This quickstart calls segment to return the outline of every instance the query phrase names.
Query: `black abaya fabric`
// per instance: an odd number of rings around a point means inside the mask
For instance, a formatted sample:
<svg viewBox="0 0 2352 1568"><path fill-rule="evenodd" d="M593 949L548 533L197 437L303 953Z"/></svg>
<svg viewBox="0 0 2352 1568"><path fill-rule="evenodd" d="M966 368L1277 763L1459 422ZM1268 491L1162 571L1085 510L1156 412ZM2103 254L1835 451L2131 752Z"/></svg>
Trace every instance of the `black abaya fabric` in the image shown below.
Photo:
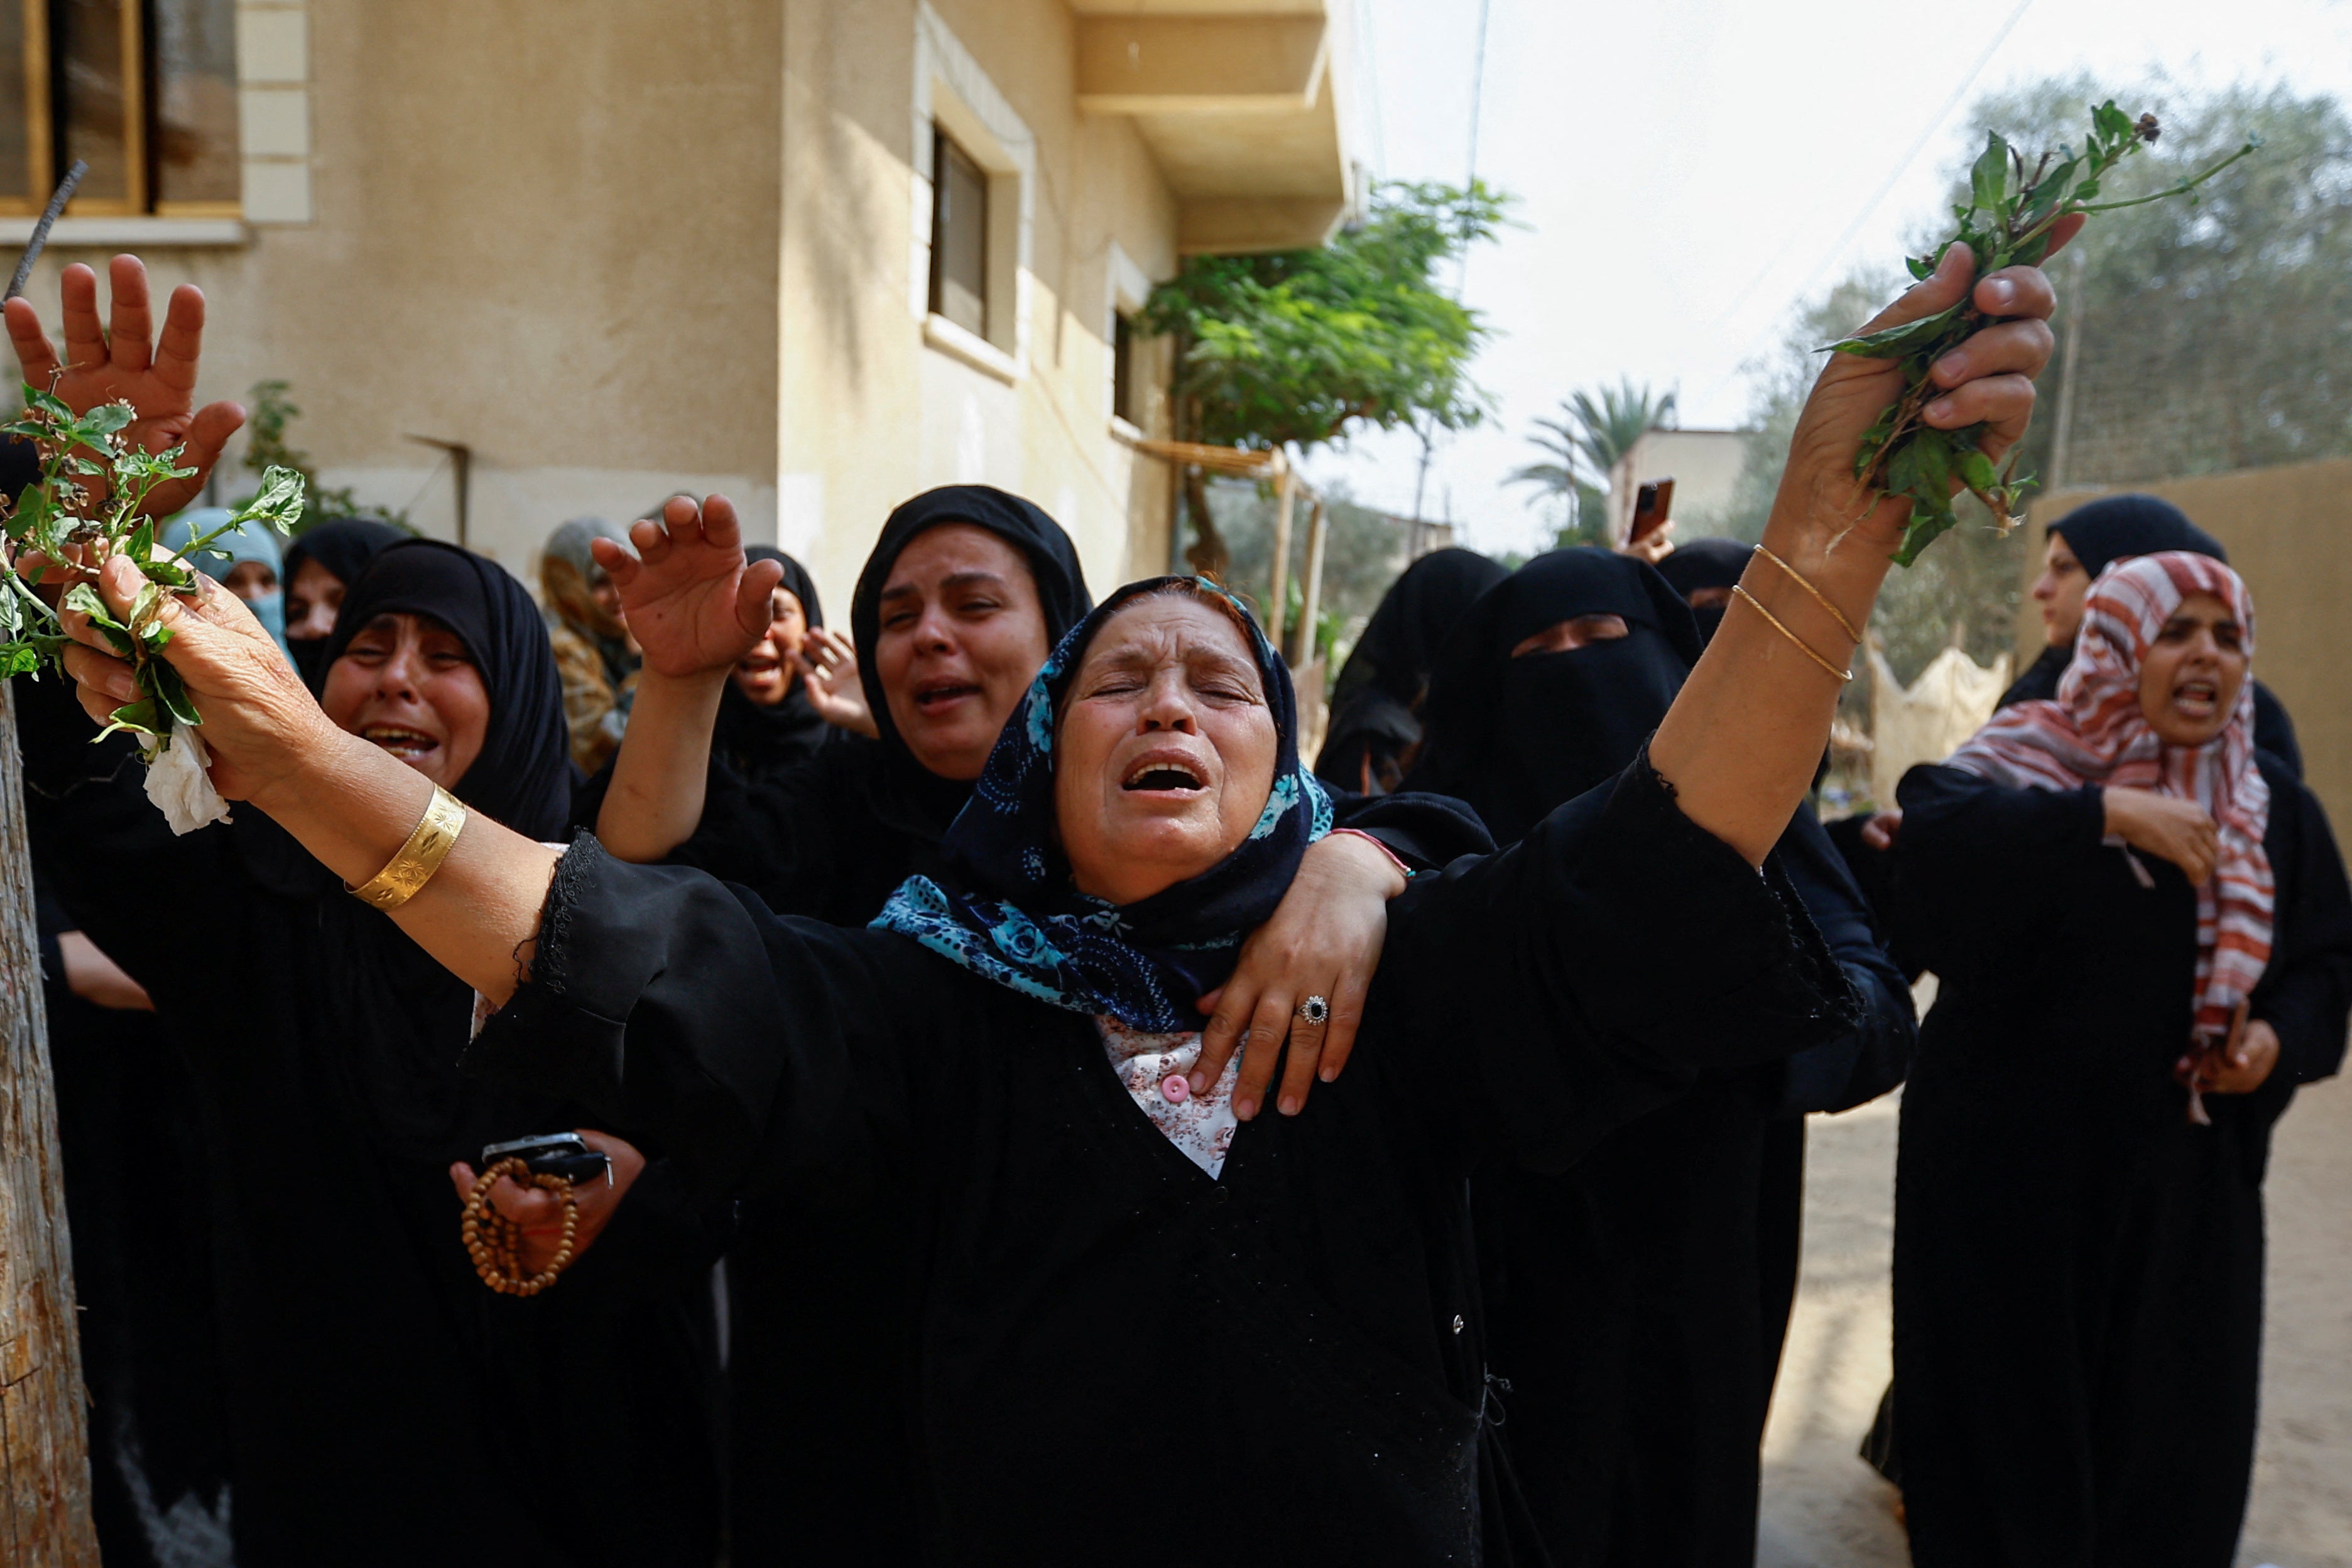
<svg viewBox="0 0 2352 1568"><path fill-rule="evenodd" d="M2273 796L2264 844L2277 883L2273 952L2251 1009L2280 1036L2279 1065L2253 1095L2206 1097L2211 1127L2190 1125L2171 1068L2189 1035L2196 946L2193 889L2168 862L2139 857L2155 887L2143 887L2121 850L2103 844L2102 792L2008 789L1945 767L1916 767L1904 778L1895 885L1898 921L1942 984L1902 1107L1895 1266L1895 1344L1902 1469L1914 1556L1922 1568L2227 1568L2241 1528L2254 1441L2263 1266L2263 1182L2272 1129L2298 1087L2338 1069L2352 1002L2352 892L2320 805L2272 758L2258 758Z"/></svg>
<svg viewBox="0 0 2352 1568"><path fill-rule="evenodd" d="M1662 576L1687 604L1694 593L1706 589L1729 590L1739 583L1755 550L1752 545L1727 539L1701 539L1678 546L1656 566ZM1704 644L1720 626L1727 606L1719 605L1705 607L1692 606Z"/></svg>
<svg viewBox="0 0 2352 1568"><path fill-rule="evenodd" d="M36 891L58 1144L71 1250L81 1370L89 1399L91 1510L100 1552L107 1568L228 1568L230 1501L222 1378L213 1301L213 1263L204 1153L190 1075L167 1030L152 1013L100 1007L69 990L58 939L74 925L43 887Z"/></svg>
<svg viewBox="0 0 2352 1568"><path fill-rule="evenodd" d="M1434 660L1446 637L1477 597L1509 574L1507 568L1470 550L1452 548L1431 552L1410 564L1381 598L1335 683L1326 738L1315 765L1318 776L1337 788L1352 792L1388 793L1395 788L1422 731L1416 716Z"/></svg>
<svg viewBox="0 0 2352 1568"><path fill-rule="evenodd" d="M1594 790L1503 854L1460 862L1398 900L1356 1062L1297 1115L1244 1123L1217 1180L1177 1151L1126 1095L1090 1022L973 975L896 933L772 918L751 896L679 868L619 866L583 840L559 868L531 982L480 1035L468 1061L541 1092L586 1096L623 1121L649 1123L719 1188L826 1187L877 1163L913 1184L914 1312L892 1358L914 1395L919 1510L936 1561L1408 1564L1480 1560L1484 1360L1463 1178L1489 1152L1554 1170L1710 1062L1783 1054L1851 1027L1847 986L1776 870L1757 871L1686 820L1641 763L1612 790ZM1211 1510L1166 1507L1171 1470L1208 1455L1225 1478ZM1712 959L1693 976L1646 934L1663 922Z"/></svg>
<svg viewBox="0 0 2352 1568"><path fill-rule="evenodd" d="M338 518L320 522L292 541L284 551L282 581L289 591L301 563L313 560L348 590L381 552L412 535L386 522L368 518ZM288 638L287 646L297 668L314 691L318 690L325 669L323 656L329 638Z"/></svg>
<svg viewBox="0 0 2352 1568"><path fill-rule="evenodd" d="M1791 1059L1706 1073L1690 1091L1612 1132L1565 1173L1497 1163L1473 1184L1496 1373L1510 1384L1507 1440L1515 1473L1552 1558L1560 1564L1748 1565L1754 1562L1759 1442L1794 1281L1796 1217L1783 1209L1801 1194L1801 1138L1775 1132L1774 1114L1801 1116L1815 1099L1848 1105L1891 1058L1898 1079L1914 1026L1907 992L1876 942L1861 900L1810 812L1801 812L1775 854L1864 1005L1861 1026ZM1413 782L1463 792L1506 841L1520 822L1611 777L1663 719L1699 648L1690 613L1657 573L1629 557L1586 548L1540 557L1479 601L1441 660L1425 710L1430 739ZM1519 641L1561 621L1606 613L1623 617L1629 636L1563 652L1510 658ZM1670 951L1703 953L1665 927L1651 937Z"/></svg>
<svg viewBox="0 0 2352 1568"><path fill-rule="evenodd" d="M209 1164L237 1558L244 1568L487 1560L516 1564L705 1564L715 1550L718 1495L707 1424L708 1266L719 1247L664 1162L651 1163L594 1247L546 1295L525 1301L495 1296L479 1283L460 1244L448 1163L478 1160L485 1142L597 1123L555 1100L463 1081L455 1062L468 1033L473 995L381 915L352 900L269 819L240 805L232 823L174 838L141 790L137 763L94 769L89 724L63 685L19 683L36 857L77 924L147 988L188 1061ZM551 657L528 595L496 565L421 542L390 549L347 596L335 644L373 614L399 609L434 616L460 634L491 699L484 750L456 793L533 837L559 829L570 771ZM202 891L201 933L166 925L121 889L148 883ZM561 1455L517 1472L499 1453Z"/></svg>

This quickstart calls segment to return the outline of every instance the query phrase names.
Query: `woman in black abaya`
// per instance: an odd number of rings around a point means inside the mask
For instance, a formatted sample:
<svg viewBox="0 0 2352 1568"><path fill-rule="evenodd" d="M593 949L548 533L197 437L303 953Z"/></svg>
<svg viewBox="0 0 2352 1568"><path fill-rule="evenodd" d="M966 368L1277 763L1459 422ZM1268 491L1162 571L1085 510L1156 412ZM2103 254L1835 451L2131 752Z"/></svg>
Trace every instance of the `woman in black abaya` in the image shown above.
<svg viewBox="0 0 2352 1568"><path fill-rule="evenodd" d="M648 1166L615 1207L587 1188L583 1205L612 1221L593 1251L541 1298L497 1297L478 1280L460 1241L449 1166L477 1160L485 1142L580 1126L582 1115L551 1099L462 1080L455 1062L469 1031L472 994L253 810L176 839L141 790L136 767L92 779L88 722L54 683L23 687L29 815L49 848L44 868L74 921L147 989L190 1064L210 1167L236 1556L243 1566L495 1562L518 1564L704 1564L714 1552L717 1498L699 1374L709 1307L693 1282L715 1255L666 1165ZM419 769L463 767L448 783L478 811L535 838L561 831L572 779L553 665L530 595L495 563L419 540L388 549L351 590L322 660L327 712ZM164 929L132 888L205 886L203 938ZM530 1486L510 1491L485 1483L486 1472L533 1453ZM238 966L225 988L222 954Z"/></svg>
<svg viewBox="0 0 2352 1568"><path fill-rule="evenodd" d="M1864 1007L1862 1026L1790 1061L1706 1073L1687 1093L1612 1133L1565 1173L1497 1165L1474 1182L1496 1373L1510 1384L1505 1434L1518 1482L1553 1559L1563 1565L1747 1565L1754 1562L1759 1444L1795 1269L1784 1242L1766 1249L1761 1229L1795 1230L1793 1219L1760 1205L1801 1201L1801 1142L1795 1179L1769 1161L1772 1131L1822 1100L1839 1110L1891 1086L1914 1033L1908 994L1875 941L1861 900L1810 815L1801 807L1777 854ZM1425 707L1428 743L1410 784L1466 798L1504 844L1514 842L1560 804L1613 778L1663 720L1701 649L1691 615L1658 573L1628 556L1582 548L1540 556L1477 602L1439 662ZM1642 933L1665 952L1690 952L1685 933L1665 921Z"/></svg>
<svg viewBox="0 0 2352 1568"><path fill-rule="evenodd" d="M1478 596L1507 575L1507 568L1470 550L1451 548L1430 552L1411 563L1384 595L1337 679L1325 742L1315 764L1318 776L1338 789L1370 795L1393 793L1397 788L1423 736L1419 710L1432 667L1447 636Z"/></svg>
<svg viewBox="0 0 2352 1568"><path fill-rule="evenodd" d="M1913 768L1900 787L1906 819L1895 846L1897 919L1943 984L1903 1103L1895 1250L1895 1355L1905 1494L1915 1560L1927 1568L2224 1568L2233 1560L2252 1460L2263 1311L2264 1174L2272 1130L2299 1086L2338 1069L2352 1002L2352 892L2321 805L2276 758L2252 744L2253 606L2235 574L2205 555L2168 552L2112 567L2091 590L2077 649L2054 698L2002 711L1945 765Z"/></svg>
<svg viewBox="0 0 2352 1568"><path fill-rule="evenodd" d="M908 876L942 874L941 847L1004 720L1053 646L1092 608L1073 542L1042 508L989 486L952 486L924 492L891 513L856 584L850 613L870 737L828 744L809 765L769 776L754 788L712 788L695 818L693 783L709 731L663 674L677 641L650 614L635 616L650 663L599 817L599 833L626 858L667 858L752 887L774 911L862 926ZM877 1169L859 1184L784 1192L744 1207L745 1237L729 1256L733 1436L732 1550L737 1563L903 1562L917 1554L908 1411L892 1368L913 1293L903 1183ZM1344 819L1425 864L1486 847L1484 837L1451 806L1397 800L1358 808ZM1326 931L1313 931L1271 1013L1280 1020L1309 992L1342 999ZM1287 912L1343 935L1354 925L1323 900L1362 889L1302 886ZM673 501L669 527L710 526L725 506L715 499L705 521ZM638 544L660 552L663 536L641 523ZM1368 973L1377 957L1378 931L1356 961ZM612 565L625 584L638 568L616 559ZM1257 1072L1262 1093L1279 1038ZM1383 920L1379 893L1370 893L1374 926Z"/></svg>

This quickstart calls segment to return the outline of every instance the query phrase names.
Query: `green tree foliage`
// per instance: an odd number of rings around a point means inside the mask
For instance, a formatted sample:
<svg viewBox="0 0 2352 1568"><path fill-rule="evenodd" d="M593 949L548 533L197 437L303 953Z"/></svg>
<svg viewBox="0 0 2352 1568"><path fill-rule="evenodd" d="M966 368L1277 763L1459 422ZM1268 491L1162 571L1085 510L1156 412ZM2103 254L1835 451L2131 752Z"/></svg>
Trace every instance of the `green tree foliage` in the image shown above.
<svg viewBox="0 0 2352 1568"><path fill-rule="evenodd" d="M1259 450L1307 449L1341 440L1356 428L1421 425L1449 430L1466 428L1486 416L1488 400L1468 379L1468 364L1490 333L1478 316L1437 285L1436 269L1497 229L1508 199L1476 182L1465 189L1434 183L1391 183L1377 188L1367 220L1319 249L1247 256L1189 258L1178 276L1154 291L1141 317L1144 331L1176 338L1172 390L1181 439ZM1186 491L1205 554L1220 566L1223 548L1202 484Z"/></svg>
<svg viewBox="0 0 2352 1568"><path fill-rule="evenodd" d="M2047 374L2017 471L2075 482L2126 486L2180 476L2352 454L2352 121L2335 100L2243 86L2196 97L2160 83L2121 93L2087 79L2063 77L1978 104L1963 146L1979 147L1993 128L2021 146L2054 145L2073 136L2087 105L2111 96L2155 110L2164 132L2105 184L2103 200L2155 193L2208 168L2255 133L2265 146L2199 189L2197 201L2164 201L2097 216L2081 240L2050 264L2062 300L2054 325L2063 343L2069 310L2081 315L2065 473L2053 476L2058 411L2070 371L2063 352ZM1897 675L1908 681L1942 648L1956 643L1984 665L2011 648L2026 552L2041 549L2037 529L1999 534L1983 508L1962 497L1958 528L1911 571L1890 575L1872 623ZM1734 537L1759 539L1801 404L1822 363L1817 347L1850 332L1889 300L1904 280L1893 271L1858 271L1800 310L1779 347L1751 366L1755 436L1730 522ZM1954 161L1954 201L1968 192L1969 164ZM1856 705L1866 702L1866 675L1847 689Z"/></svg>
<svg viewBox="0 0 2352 1568"><path fill-rule="evenodd" d="M1569 514L1555 542L1560 546L1606 542L1605 498L1612 468L1649 429L1675 427L1679 395L1672 390L1657 395L1645 384L1638 386L1627 376L1615 387L1601 387L1599 395L1579 390L1561 401L1559 416L1537 419L1529 442L1547 454L1546 460L1524 466L1507 477L1507 483L1536 485L1539 496L1565 498Z"/></svg>

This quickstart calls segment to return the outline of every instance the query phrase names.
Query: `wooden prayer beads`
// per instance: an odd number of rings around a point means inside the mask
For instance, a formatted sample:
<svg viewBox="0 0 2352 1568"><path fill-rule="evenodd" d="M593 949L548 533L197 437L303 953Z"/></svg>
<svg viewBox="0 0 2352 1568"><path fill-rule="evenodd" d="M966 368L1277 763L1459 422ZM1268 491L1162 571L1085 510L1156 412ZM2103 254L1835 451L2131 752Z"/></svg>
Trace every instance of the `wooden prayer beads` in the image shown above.
<svg viewBox="0 0 2352 1568"><path fill-rule="evenodd" d="M468 1193L461 1223L461 1236L479 1276L487 1287L499 1293L524 1297L536 1295L553 1284L573 1257L579 1213L571 1180L552 1173L530 1174L525 1159L510 1156L482 1172ZM562 1239L545 1270L525 1278L520 1258L523 1237L521 1226L496 1211L489 1202L490 1192L500 1176L510 1176L520 1184L534 1186L555 1193L563 1206Z"/></svg>

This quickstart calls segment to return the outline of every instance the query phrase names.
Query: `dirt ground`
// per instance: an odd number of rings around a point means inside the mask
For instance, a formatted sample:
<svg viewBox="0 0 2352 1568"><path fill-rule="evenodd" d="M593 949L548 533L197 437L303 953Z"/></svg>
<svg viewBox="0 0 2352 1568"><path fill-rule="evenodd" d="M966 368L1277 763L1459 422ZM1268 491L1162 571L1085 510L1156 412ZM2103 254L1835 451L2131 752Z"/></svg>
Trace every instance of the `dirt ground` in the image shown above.
<svg viewBox="0 0 2352 1568"><path fill-rule="evenodd" d="M1891 1240L1896 1112L1892 1098L1842 1116L1811 1119L1803 1278L1765 1447L1759 1568L1904 1568L1909 1557L1891 1508L1895 1494L1854 1456L1889 1370ZM2352 1568L2352 1080L2337 1079L2304 1089L2278 1130L2268 1186L2270 1226L2269 1307L2257 1471L2238 1568Z"/></svg>

